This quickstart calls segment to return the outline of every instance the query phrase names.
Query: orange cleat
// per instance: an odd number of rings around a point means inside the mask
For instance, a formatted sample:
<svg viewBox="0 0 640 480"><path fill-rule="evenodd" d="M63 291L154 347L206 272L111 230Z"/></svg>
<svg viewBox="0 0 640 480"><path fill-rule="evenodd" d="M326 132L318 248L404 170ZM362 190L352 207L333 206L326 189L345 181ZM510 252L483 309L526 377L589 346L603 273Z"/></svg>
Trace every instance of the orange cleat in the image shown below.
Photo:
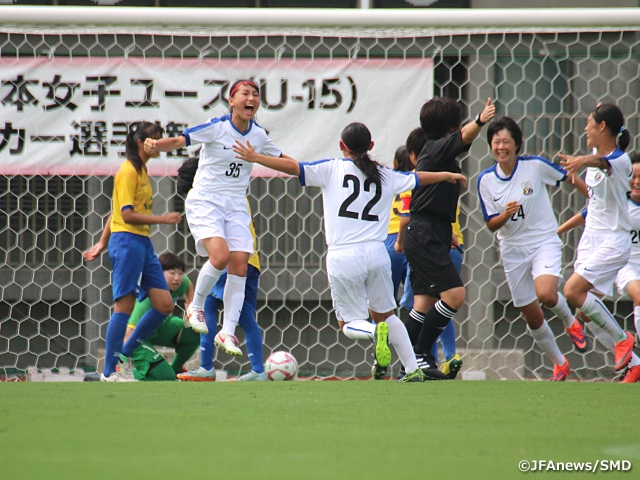
<svg viewBox="0 0 640 480"><path fill-rule="evenodd" d="M555 381L560 382L566 380L570 373L570 366L568 360L564 356L565 362L562 366L554 365L553 375L551 381Z"/></svg>
<svg viewBox="0 0 640 480"><path fill-rule="evenodd" d="M635 346L635 341L633 335L625 331L627 337L626 339L616 343L614 347L614 359L615 363L614 367L617 372L625 368L631 359L634 346Z"/></svg>
<svg viewBox="0 0 640 480"><path fill-rule="evenodd" d="M640 365L627 368L621 381L621 383L635 383L640 382Z"/></svg>
<svg viewBox="0 0 640 480"><path fill-rule="evenodd" d="M573 324L570 328L565 327L565 329L572 340L575 347L577 351L581 353L585 353L588 349L588 340L586 336L582 325L577 321L579 320L575 319Z"/></svg>

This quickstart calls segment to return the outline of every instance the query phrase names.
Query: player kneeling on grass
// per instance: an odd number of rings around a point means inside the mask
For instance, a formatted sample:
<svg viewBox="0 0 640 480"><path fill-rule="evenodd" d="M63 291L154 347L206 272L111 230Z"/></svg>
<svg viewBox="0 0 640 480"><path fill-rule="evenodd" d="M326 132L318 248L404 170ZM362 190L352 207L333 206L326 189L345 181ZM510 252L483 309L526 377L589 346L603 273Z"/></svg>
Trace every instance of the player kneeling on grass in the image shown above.
<svg viewBox="0 0 640 480"><path fill-rule="evenodd" d="M632 163L633 175L631 182L631 192L628 201L628 207L631 224L631 254L628 262L618 273L615 280L618 291L621 295L629 297L634 302L634 320L636 332L640 332L640 243L637 238L640 230L640 154L634 152L629 154ZM558 228L558 234L563 233L584 224L588 211L586 207L582 212L577 214ZM633 383L640 382L640 365L628 366L622 377L622 383ZM602 334L607 335L608 339L602 343L609 348L613 347L613 338L592 322L587 325L598 334L598 339L602 340Z"/></svg>
<svg viewBox="0 0 640 480"><path fill-rule="evenodd" d="M564 381L570 373L569 363L559 350L554 335L544 317L540 302L552 311L562 321L577 350L583 354L587 349L587 340L582 327L572 314L565 298L558 290L558 281L561 277L562 263L562 243L557 234L557 222L550 202L547 186L557 186L569 178L567 185L572 186L587 196L586 185L580 180L569 176L567 171L539 156L519 156L522 145L522 131L515 121L507 116L490 123L488 128L487 139L496 163L481 173L478 179L478 194L485 222L489 230L497 233L501 256L507 282L513 298L513 304L522 312L534 341L554 364L552 381Z"/></svg>
<svg viewBox="0 0 640 480"><path fill-rule="evenodd" d="M375 354L374 377L376 368L386 369L392 359L388 341L394 346L407 372L403 382L419 382L424 380L424 373L419 368L404 324L395 314L396 303L393 294L390 261L384 243L386 238L393 198L402 192L416 188L421 183L431 183L443 181L467 183L464 176L450 172L424 173L396 172L377 163L367 154L374 146L369 129L363 123L351 123L343 130L339 146L344 157L302 163L290 158L275 158L257 154L249 143L236 142L234 149L239 158L299 177L301 185L322 187L325 231L328 246L327 268L334 308L342 331L351 339L369 339L375 341ZM369 313L375 322L375 326L368 322Z"/></svg>
<svg viewBox="0 0 640 480"><path fill-rule="evenodd" d="M132 371L137 380L152 381L159 381L176 380L176 374L181 372L185 364L198 348L200 341L200 335L191 329L185 327L184 319L174 316L169 316L160 325L152 335L135 349L131 357L134 367ZM188 278L184 273L185 265L181 258L171 253L164 253L158 257L172 297L175 303L183 295L187 306L191 302L193 295L193 286ZM142 316L152 307L148 297L141 302L137 301L129 320L125 341L130 336ZM175 349L175 356L170 366L153 346L169 347Z"/></svg>

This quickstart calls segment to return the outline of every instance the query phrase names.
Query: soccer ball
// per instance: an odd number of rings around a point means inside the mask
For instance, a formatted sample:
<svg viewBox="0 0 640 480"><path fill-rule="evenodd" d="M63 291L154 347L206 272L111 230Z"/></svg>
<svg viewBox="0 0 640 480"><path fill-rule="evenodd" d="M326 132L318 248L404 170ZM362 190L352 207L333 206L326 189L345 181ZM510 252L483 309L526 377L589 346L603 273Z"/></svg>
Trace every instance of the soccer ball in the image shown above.
<svg viewBox="0 0 640 480"><path fill-rule="evenodd" d="M273 381L282 381L295 380L297 377L297 373L298 365L296 359L289 352L279 351L271 354L267 359L265 363L265 371L269 379Z"/></svg>

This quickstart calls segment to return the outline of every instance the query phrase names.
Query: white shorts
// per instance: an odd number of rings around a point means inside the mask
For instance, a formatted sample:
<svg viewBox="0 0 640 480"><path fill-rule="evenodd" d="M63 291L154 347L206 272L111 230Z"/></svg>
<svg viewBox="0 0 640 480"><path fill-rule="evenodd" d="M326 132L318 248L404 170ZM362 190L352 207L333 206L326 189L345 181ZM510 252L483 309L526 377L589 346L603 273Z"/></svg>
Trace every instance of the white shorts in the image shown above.
<svg viewBox="0 0 640 480"><path fill-rule="evenodd" d="M624 296L628 296L627 292L627 288L629 284L633 281L640 281L640 265L630 263L629 261L618 273L615 282L619 293Z"/></svg>
<svg viewBox="0 0 640 480"><path fill-rule="evenodd" d="M204 200L202 195L192 194L193 188L187 197L185 204L186 216L191 233L194 238L197 252L200 256L209 256L202 245L201 241L208 238L220 237L226 240L230 252L240 251L252 254L254 250L254 241L250 229L251 218L246 199L242 197L233 197L210 194Z"/></svg>
<svg viewBox="0 0 640 480"><path fill-rule="evenodd" d="M574 266L574 272L578 274L593 285L594 289L598 292L605 295L611 295L614 281L618 273L628 263L631 248L629 232L624 231L599 234L583 233L578 246L577 257Z"/></svg>
<svg viewBox="0 0 640 480"><path fill-rule="evenodd" d="M526 306L537 300L534 280L542 275L552 275L561 278L562 260L562 242L556 234L541 243L520 246L508 245L501 245L500 251L506 278L511 293L514 306L518 308Z"/></svg>
<svg viewBox="0 0 640 480"><path fill-rule="evenodd" d="M338 320L348 322L354 320L364 320L369 318L369 309L378 313L390 312L396 308L396 303L393 293L390 258L383 242L371 241L366 243L342 246L330 246L327 255L327 269L334 309Z"/></svg>

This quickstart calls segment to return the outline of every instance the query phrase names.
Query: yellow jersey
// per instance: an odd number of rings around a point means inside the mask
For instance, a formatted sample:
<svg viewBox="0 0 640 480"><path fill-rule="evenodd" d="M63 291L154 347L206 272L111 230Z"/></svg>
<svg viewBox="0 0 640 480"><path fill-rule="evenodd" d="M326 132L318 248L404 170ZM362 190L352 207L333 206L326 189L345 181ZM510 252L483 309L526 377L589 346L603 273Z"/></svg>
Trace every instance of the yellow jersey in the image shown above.
<svg viewBox="0 0 640 480"><path fill-rule="evenodd" d="M411 203L404 200L406 197L410 198L412 193L411 191L408 191L395 196L392 203L390 219L388 231L389 235L398 233L400 226L400 218L405 215L409 214L409 210L405 208L405 204Z"/></svg>
<svg viewBox="0 0 640 480"><path fill-rule="evenodd" d="M398 196L402 203L400 207L398 207L397 224L395 231L391 230L392 222L390 222L389 230L388 234L398 233L399 229L400 217L404 214L410 212L410 206L412 195L412 191L407 191ZM459 221L460 206L458 203L456 211L456 221L452 225L452 229L458 240L459 245L464 245L464 241ZM392 217L394 213L394 209L392 206ZM394 204L395 206L395 199Z"/></svg>
<svg viewBox="0 0 640 480"><path fill-rule="evenodd" d="M248 260L248 264L254 266L257 270L261 270L260 266L260 262L258 254L257 243L257 239L253 223L253 220L251 220L250 225L250 230L253 238L254 244L254 252ZM251 215L251 210L249 205L249 212ZM248 204L248 198L247 201Z"/></svg>
<svg viewBox="0 0 640 480"><path fill-rule="evenodd" d="M132 163L126 159L120 166L114 182L112 203L111 232L127 232L139 235L146 236L150 236L150 225L135 225L124 222L122 215L122 211L124 207L132 208L135 213L150 215L152 214L152 197L153 193L147 171L143 168L139 174Z"/></svg>

